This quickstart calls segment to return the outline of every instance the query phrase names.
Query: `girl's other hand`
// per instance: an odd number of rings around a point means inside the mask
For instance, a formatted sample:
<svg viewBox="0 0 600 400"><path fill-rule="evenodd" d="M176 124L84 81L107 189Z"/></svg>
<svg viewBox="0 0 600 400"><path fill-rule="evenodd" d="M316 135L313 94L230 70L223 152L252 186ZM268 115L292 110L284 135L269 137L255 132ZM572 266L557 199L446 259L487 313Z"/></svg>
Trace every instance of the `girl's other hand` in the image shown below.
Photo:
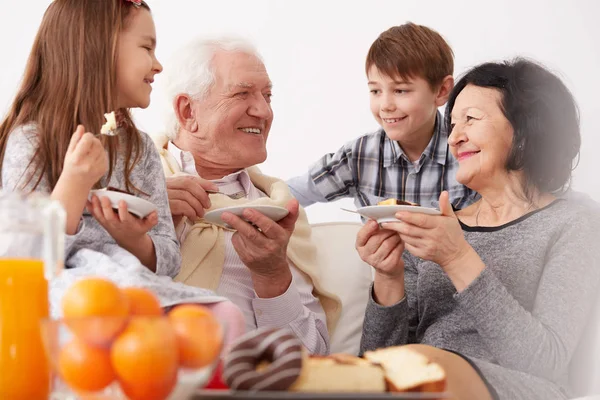
<svg viewBox="0 0 600 400"><path fill-rule="evenodd" d="M110 200L106 197L99 198L93 195L91 201L87 205L88 210L99 223L115 240L121 247L127 248L129 243L132 243L145 236L148 231L158 223L158 216L156 211L141 219L128 212L127 204L122 199L119 203L118 210L113 210Z"/></svg>
<svg viewBox="0 0 600 400"><path fill-rule="evenodd" d="M81 186L90 188L104 176L108 170L108 156L101 141L91 133L85 131L83 126L79 125L71 138L66 154L62 173L65 174L69 181Z"/></svg>

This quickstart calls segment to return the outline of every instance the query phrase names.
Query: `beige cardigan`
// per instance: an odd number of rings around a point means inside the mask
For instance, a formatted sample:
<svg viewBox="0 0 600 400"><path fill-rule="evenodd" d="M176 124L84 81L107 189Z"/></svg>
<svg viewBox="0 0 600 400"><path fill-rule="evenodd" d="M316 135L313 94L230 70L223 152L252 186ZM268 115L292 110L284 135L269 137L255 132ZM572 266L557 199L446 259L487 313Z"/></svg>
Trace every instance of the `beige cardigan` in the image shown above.
<svg viewBox="0 0 600 400"><path fill-rule="evenodd" d="M216 290L221 278L225 253L224 232L225 228L200 219L191 228L184 241L181 245L182 259L182 268L175 280L193 286ZM291 262L313 283L315 296L319 298L326 315L329 334L333 333L341 311L341 303L338 297L326 291L322 286L319 268L316 264L316 247L311 239L311 229L305 211L301 208L300 213L288 245L287 255ZM245 204L285 206L289 200L293 198L286 183L278 179L263 175L257 167L250 167L247 171L253 184L269 196L250 201L244 198L240 199L232 199L225 195L215 194L210 195L211 207L208 211L225 207ZM161 159L165 175L170 176L183 174L176 160L166 149L167 141L166 137L155 140Z"/></svg>

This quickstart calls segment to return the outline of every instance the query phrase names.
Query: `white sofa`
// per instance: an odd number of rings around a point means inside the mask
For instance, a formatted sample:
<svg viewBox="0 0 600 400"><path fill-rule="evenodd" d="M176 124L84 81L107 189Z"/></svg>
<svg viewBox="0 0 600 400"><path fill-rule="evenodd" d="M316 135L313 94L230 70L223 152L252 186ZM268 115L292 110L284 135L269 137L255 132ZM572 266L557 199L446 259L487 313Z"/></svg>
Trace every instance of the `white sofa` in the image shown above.
<svg viewBox="0 0 600 400"><path fill-rule="evenodd" d="M326 287L340 297L343 307L340 319L336 330L331 338L331 351L353 354L358 354L364 314L368 297L368 290L372 281L372 268L360 259L355 249L355 241L356 235L362 225L357 222L334 222L328 223L313 224L313 237L318 246L318 256L320 264L326 266L323 271L323 281ZM570 373L571 384L576 391L578 396L591 396L584 399L600 399L600 296L595 310L572 362Z"/></svg>
<svg viewBox="0 0 600 400"><path fill-rule="evenodd" d="M342 312L336 330L331 338L331 353L337 353L358 354L365 310L368 298L368 291L373 278L371 267L360 259L354 245L357 232L358 232L362 224L351 222L339 222L335 223L312 224L312 238L318 244L317 251L318 263L327 267L322 271L323 281L327 289L339 296L342 303Z"/></svg>

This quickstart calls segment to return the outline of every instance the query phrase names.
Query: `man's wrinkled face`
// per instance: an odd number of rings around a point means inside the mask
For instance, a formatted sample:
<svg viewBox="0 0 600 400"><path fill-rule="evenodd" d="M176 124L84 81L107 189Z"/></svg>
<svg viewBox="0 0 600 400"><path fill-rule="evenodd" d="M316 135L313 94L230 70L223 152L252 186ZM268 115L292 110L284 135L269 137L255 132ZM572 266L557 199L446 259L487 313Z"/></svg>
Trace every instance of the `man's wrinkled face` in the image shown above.
<svg viewBox="0 0 600 400"><path fill-rule="evenodd" d="M273 112L271 106L271 98L272 84L262 61L253 55L241 52L232 52L218 51L212 61L215 80L208 93L202 100L193 100L193 112L198 125L198 131L193 135L202 145L203 150L202 159L215 166L219 165L225 168L243 169L264 162L267 156L266 142L273 119Z"/></svg>

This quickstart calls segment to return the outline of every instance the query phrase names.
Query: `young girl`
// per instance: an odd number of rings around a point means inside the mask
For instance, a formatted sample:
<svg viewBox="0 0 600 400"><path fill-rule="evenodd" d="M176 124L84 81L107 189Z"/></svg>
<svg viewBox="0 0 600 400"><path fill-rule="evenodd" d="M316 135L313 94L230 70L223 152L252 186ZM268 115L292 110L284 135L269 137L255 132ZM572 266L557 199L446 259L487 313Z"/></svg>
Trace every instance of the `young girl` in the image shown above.
<svg viewBox="0 0 600 400"><path fill-rule="evenodd" d="M56 0L49 7L44 17L28 61L23 82L8 115L0 127L0 154L3 189L48 192L63 204L67 214L66 261L80 249L85 248L107 253L112 251L110 244L116 244L137 257L148 269L162 275L176 276L180 256L169 213L168 202L160 162L149 137L136 129L127 108L148 107L154 78L163 68L155 56L156 37L154 23L146 3L121 0ZM116 214L107 199L94 198L85 211L89 190L109 186L124 189L152 202L160 211L140 220L128 213L126 204L122 201ZM96 135L104 121L104 114L114 110L119 114L122 127L114 137Z"/></svg>
<svg viewBox="0 0 600 400"><path fill-rule="evenodd" d="M149 104L154 77L163 70L155 55L156 40L155 27L148 5L143 0L55 0L46 11L30 55L22 84L7 116L0 126L0 186L9 190L46 192L63 204L67 214L65 263L68 269L52 287L54 293L53 308L65 287L76 278L90 274L107 276L122 285L146 286L158 294L164 306L185 302L217 302L217 310L224 314L234 332L244 325L241 313L230 303L203 290L184 286L159 275L175 276L179 271L181 259L169 208L165 181L159 156L150 138L136 129L128 110L135 107L146 108ZM107 198L88 198L91 189L109 186L128 191L153 203L159 210L141 220L128 213L126 204L121 202L116 213ZM104 122L104 113L116 111L119 122L116 136L98 135Z"/></svg>

